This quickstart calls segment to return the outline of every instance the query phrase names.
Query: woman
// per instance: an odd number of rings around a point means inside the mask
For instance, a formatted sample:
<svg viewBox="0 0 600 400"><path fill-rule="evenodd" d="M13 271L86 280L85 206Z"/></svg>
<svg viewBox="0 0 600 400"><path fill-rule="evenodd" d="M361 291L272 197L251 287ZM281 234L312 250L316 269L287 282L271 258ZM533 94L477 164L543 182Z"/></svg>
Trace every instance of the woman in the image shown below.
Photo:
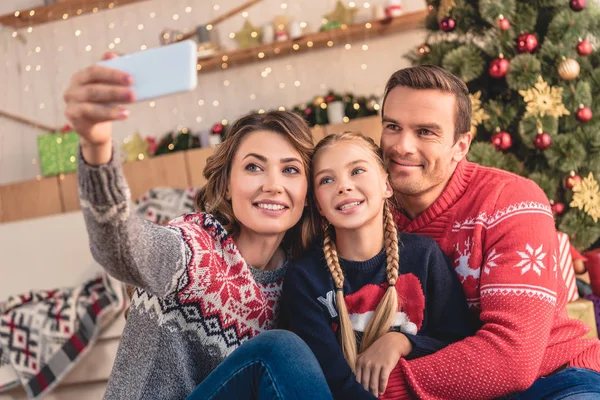
<svg viewBox="0 0 600 400"><path fill-rule="evenodd" d="M252 340L256 335L275 327L283 276L288 262L310 242L314 232L305 208L313 140L307 124L295 114L284 112L248 115L234 123L227 138L208 159L204 173L207 183L196 199L201 212L185 215L162 227L129 214L130 193L112 144L111 121L126 119L129 114L124 107L114 105L133 102L132 77L122 72L94 65L76 74L65 94L66 115L80 136L79 193L94 258L113 276L137 287L105 397L109 399L182 399L202 383L193 394L198 398L227 398L242 392L246 398L330 398L325 380L313 355L300 339L288 332L274 331ZM293 356L294 362L281 359ZM258 387L254 394L247 390Z"/></svg>

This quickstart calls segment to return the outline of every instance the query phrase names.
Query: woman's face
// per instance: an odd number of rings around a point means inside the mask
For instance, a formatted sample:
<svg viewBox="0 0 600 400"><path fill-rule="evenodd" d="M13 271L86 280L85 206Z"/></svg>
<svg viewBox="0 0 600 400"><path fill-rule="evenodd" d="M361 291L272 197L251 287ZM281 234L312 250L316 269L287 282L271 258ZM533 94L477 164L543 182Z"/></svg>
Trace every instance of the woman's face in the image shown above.
<svg viewBox="0 0 600 400"><path fill-rule="evenodd" d="M269 236L282 235L300 220L305 206L308 186L307 172L299 153L282 134L269 131L256 131L245 135L232 161L227 198L231 202L234 214L240 225L240 234L255 234Z"/></svg>

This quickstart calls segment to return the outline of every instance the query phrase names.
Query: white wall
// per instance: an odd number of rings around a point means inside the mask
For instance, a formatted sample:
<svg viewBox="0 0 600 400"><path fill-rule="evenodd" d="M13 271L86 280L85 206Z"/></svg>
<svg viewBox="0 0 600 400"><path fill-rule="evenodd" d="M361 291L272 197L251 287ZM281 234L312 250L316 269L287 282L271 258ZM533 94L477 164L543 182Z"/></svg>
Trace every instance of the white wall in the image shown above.
<svg viewBox="0 0 600 400"><path fill-rule="evenodd" d="M82 212L70 213L12 223L0 224L0 302L5 300L10 295L23 293L32 289L50 289L76 286L102 271L101 267L93 261L89 248L89 243Z"/></svg>
<svg viewBox="0 0 600 400"><path fill-rule="evenodd" d="M299 56L272 59L238 68L199 75L199 87L193 92L157 100L155 109L146 102L132 106L130 120L115 126L116 140L120 142L138 129L142 134L158 137L179 126L187 126L195 130L206 130L223 118L231 120L252 109L290 106L307 101L329 89L368 95L381 93L386 80L393 71L407 65L402 55L424 40L425 32L419 30L373 40L365 37L369 50L361 51L362 42L354 44L349 51L341 47L305 53ZM121 39L114 49L119 52L138 51L141 46L156 47L160 33L165 27L177 28L185 31L240 4L241 0L150 0L140 3L34 27L31 33L24 29L18 32L27 40L25 44L12 36L13 29L0 29L0 108L53 126L64 125L62 95L73 73L98 60L116 38ZM0 118L0 184L36 178L38 174L36 137L44 132ZM249 10L249 19L256 27L268 23L275 15L284 14L308 23L312 30L318 29L322 16L334 8L335 0L286 0L287 9L281 9L282 0L265 0ZM218 27L224 48L235 49L237 43L228 38L229 33L241 29L243 18L240 14ZM41 4L42 0L1 0L0 12L11 12L15 9ZM404 0L404 7L407 12L425 9L425 0ZM362 1L354 1L362 9L359 19L366 20L371 15ZM273 72L265 79L260 74L268 66ZM372 4L383 3L387 0L371 0ZM295 81L301 81L300 87L293 86ZM177 21L172 20L175 13L180 17ZM204 106L198 106L199 100L204 100ZM81 31L81 36L74 36L77 30ZM361 68L362 63L367 65L366 71ZM219 11L214 10L215 5L221 6ZM231 83L224 87L225 79ZM250 101L251 93L257 97ZM191 6L191 13L184 11ZM144 30L137 30L141 23Z"/></svg>

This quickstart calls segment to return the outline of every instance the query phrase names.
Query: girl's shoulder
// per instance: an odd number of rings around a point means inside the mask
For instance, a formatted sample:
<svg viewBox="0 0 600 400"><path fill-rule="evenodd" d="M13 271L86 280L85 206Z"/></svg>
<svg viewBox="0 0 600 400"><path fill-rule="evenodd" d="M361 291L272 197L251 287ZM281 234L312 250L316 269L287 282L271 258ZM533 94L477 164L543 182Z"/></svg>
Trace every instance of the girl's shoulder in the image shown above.
<svg viewBox="0 0 600 400"><path fill-rule="evenodd" d="M428 248L435 248L439 247L436 241L430 237L425 235L412 233L398 232L398 238L400 250L410 247L415 247L420 250Z"/></svg>
<svg viewBox="0 0 600 400"><path fill-rule="evenodd" d="M302 256L291 261L290 262L288 268L288 274L303 273L313 276L321 271L328 272L326 262L322 248L318 247L313 247L305 252Z"/></svg>

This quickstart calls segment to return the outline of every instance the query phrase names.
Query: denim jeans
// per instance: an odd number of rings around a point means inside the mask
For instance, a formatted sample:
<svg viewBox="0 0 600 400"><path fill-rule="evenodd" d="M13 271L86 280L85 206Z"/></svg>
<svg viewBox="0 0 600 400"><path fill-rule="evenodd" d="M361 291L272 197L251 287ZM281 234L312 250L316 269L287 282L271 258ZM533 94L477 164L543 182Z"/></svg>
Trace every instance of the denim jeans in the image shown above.
<svg viewBox="0 0 600 400"><path fill-rule="evenodd" d="M281 330L272 330L260 334L242 345L224 360L190 395L186 400L205 400L232 399L239 400L250 399L254 400L273 399L291 400L300 399L323 400L331 400L332 396L325 378L319 364L309 347L296 335L290 332Z"/></svg>
<svg viewBox="0 0 600 400"><path fill-rule="evenodd" d="M571 367L563 370L547 377L540 378L534 382L530 388L520 393L509 396L510 399L519 400L591 400L600 399L600 373L587 369Z"/></svg>

